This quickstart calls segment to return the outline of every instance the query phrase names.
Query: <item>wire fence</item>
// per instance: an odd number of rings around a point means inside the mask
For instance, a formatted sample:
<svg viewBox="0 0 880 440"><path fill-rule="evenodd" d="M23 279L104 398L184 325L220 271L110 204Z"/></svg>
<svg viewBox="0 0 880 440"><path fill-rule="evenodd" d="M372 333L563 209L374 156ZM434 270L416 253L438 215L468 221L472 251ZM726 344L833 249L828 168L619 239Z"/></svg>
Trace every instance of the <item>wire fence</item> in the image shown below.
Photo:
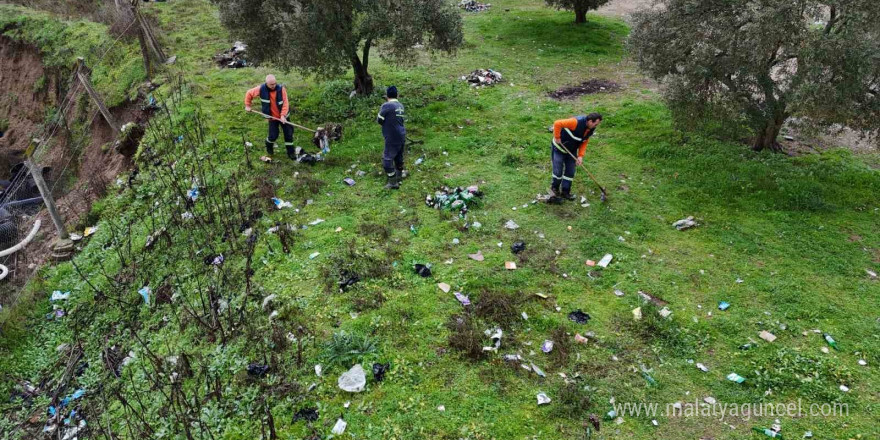
<svg viewBox="0 0 880 440"><path fill-rule="evenodd" d="M60 90L55 99L50 96L44 101L55 104L51 116L29 133L7 131L4 135L15 134L16 144L9 140L8 169L0 169L0 272L0 308L13 308L18 304L23 289L36 274L41 264L52 258L51 246L57 235L54 225L46 213L43 199L24 158L11 152L32 144L35 148L31 157L41 173L55 200L67 230L81 235L88 218L91 202L103 196L111 184L108 169L123 171L130 162L112 149L117 133L106 123L73 69L68 78L55 77L53 86L44 90ZM127 54L123 57L108 56L119 41L136 42L130 31L136 29L138 20L129 14L121 13L102 42L82 56L91 69L100 66L111 70L140 53ZM9 253L11 249L28 237L39 220L41 225L35 239L15 252ZM127 107L136 108L137 103L127 103Z"/></svg>

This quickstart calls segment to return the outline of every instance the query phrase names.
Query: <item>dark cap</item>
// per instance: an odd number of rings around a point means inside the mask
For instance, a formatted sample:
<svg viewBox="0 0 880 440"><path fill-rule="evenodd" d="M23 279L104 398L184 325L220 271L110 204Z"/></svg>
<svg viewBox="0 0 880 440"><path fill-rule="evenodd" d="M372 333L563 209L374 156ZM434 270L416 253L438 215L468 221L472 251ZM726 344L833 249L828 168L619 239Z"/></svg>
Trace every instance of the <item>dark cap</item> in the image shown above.
<svg viewBox="0 0 880 440"><path fill-rule="evenodd" d="M386 97L391 98L397 98L398 96L398 90L395 86L391 86L387 88L386 93Z"/></svg>

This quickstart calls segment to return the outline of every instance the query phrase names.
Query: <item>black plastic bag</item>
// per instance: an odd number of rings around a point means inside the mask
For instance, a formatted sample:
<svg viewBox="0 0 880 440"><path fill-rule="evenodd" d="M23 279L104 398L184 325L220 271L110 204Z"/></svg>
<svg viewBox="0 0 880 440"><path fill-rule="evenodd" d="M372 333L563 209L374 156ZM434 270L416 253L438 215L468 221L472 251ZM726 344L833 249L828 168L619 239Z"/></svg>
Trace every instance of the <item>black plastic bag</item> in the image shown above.
<svg viewBox="0 0 880 440"><path fill-rule="evenodd" d="M386 364L378 363L374 363L372 367L373 375L375 381L379 382L383 381L387 372L390 368L390 363L384 363Z"/></svg>
<svg viewBox="0 0 880 440"><path fill-rule="evenodd" d="M578 309L578 310L570 312L568 315L569 320L579 324L586 324L591 318L589 314L585 313Z"/></svg>
<svg viewBox="0 0 880 440"><path fill-rule="evenodd" d="M514 254L518 254L525 250L526 246L526 244L522 241L517 241L511 246L511 250Z"/></svg>
<svg viewBox="0 0 880 440"><path fill-rule="evenodd" d="M428 266L421 264L415 264L414 268L415 272L415 273L424 278L431 277L432 275L430 268Z"/></svg>

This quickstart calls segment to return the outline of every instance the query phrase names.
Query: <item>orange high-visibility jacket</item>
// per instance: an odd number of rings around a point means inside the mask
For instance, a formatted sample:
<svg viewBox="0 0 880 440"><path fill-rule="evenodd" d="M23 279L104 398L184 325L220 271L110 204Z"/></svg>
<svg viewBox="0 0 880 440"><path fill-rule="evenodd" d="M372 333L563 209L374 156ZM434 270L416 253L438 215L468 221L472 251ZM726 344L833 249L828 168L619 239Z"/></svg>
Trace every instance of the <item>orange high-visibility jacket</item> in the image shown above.
<svg viewBox="0 0 880 440"><path fill-rule="evenodd" d="M554 140L561 139L562 130L566 129L571 132L576 130L578 123L577 118L571 118L567 119L563 119L555 121L553 126ZM583 157L585 153L589 140L589 138L585 138L579 148L577 156L579 157Z"/></svg>
<svg viewBox="0 0 880 440"><path fill-rule="evenodd" d="M270 90L271 112L271 117L280 118L282 114L287 115L289 111L289 104L286 87L282 88L283 108L279 110L276 103L276 99L277 85L275 90ZM263 86L258 86L249 90L248 90L245 96L245 106L250 107L254 98L259 98L260 94L260 88Z"/></svg>

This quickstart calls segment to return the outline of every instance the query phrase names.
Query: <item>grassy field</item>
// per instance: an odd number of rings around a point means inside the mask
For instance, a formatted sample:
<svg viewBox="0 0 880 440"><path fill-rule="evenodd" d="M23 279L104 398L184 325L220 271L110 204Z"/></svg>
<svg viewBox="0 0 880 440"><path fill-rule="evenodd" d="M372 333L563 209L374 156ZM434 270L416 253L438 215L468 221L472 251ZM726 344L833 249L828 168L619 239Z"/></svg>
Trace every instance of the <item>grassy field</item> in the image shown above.
<svg viewBox="0 0 880 440"><path fill-rule="evenodd" d="M224 343L209 340L194 324L164 327L162 321L187 322L174 304L116 309L97 298L69 263L47 267L30 288L37 300L0 334L0 391L11 391L16 380L58 376L56 346L80 340L90 366L77 384L87 389L83 411L124 439L132 436L122 428L130 415L123 406L89 397L113 383L129 391L140 390L142 416L164 427L155 437L185 438L163 411L164 399L144 381L144 353L115 380L100 361L106 328L114 328L111 342L135 350L134 332L160 357L188 353L224 380L223 398L205 403L196 432L212 431L216 439L251 439L260 436L260 401L269 403L280 439L326 436L341 413L349 425L343 437L383 439L584 439L584 423L591 412L603 417L617 402L693 403L711 395L720 403L845 403L850 414L842 417L780 417L784 437L880 438L880 285L865 270L880 271L880 173L843 149L798 158L751 151L744 145L674 130L654 85L637 75L624 50L628 27L620 20L590 15L587 25L573 26L573 14L547 9L540 0L496 1L489 12L465 15L466 45L453 57L422 55L412 66L394 67L377 59L371 64L378 89L395 83L409 115L408 131L426 144L412 148L406 161L411 174L397 193L382 190L381 134L374 120L382 93L349 100L350 79L306 78L265 68L219 71L209 57L231 44L210 5L200 0L145 4L144 9L157 17L169 52L179 56L173 72L186 76L190 111L197 102L219 146L217 181L236 171L248 175L248 197L258 197L261 183L302 210L267 210L254 229L266 230L278 221L304 225L320 217L326 222L297 231L288 253L282 253L277 235L261 234L254 257L255 280L262 296L275 294L282 305L281 319L270 321L258 302L251 307L255 318ZM346 135L324 162L311 167L280 160L245 168L241 137L254 143L253 157L261 153L265 124L242 111L242 94L272 71L290 88L294 120L311 125L343 121ZM587 197L590 206L532 204L550 183L548 126L556 119L596 110L606 119L591 141L585 164L610 191L609 203L602 204L587 177L579 171L573 190ZM669 417L624 415L621 423L606 422L592 438L752 439L752 426L770 426L777 417ZM75 261L101 287L98 260L117 270L106 222L134 217L159 189L142 172L137 189L111 196L94 207L101 227ZM468 216L483 226L464 231L455 215L426 208L423 198L442 186L476 185L486 194ZM355 362L391 362L384 382L369 380L365 392L351 395L336 388L336 378ZM624 90L561 102L547 98L547 92L593 78L617 80ZM46 395L26 412L17 401L1 403L3 438L17 438L13 426L49 401ZM342 332L374 344L352 360L334 361L333 335ZM455 348L473 342L490 345L482 331L497 326L505 331L499 351L475 360ZM332 287L339 262L351 263L374 276L339 294ZM295 347L275 348L268 333L293 331L302 324L311 330L298 366ZM501 71L506 81L494 87L475 90L457 78L479 67ZM51 290L72 291L72 305L67 319L44 321ZM272 358L270 377L258 383L242 374L247 363ZM186 273L201 261L170 258L156 265L166 272ZM548 373L545 379L501 359L516 352ZM645 291L668 302L671 317L659 318L657 307L643 304L637 292ZM317 422L292 421L293 412L313 405L320 410ZM469 295L474 304L468 312L438 282ZM699 220L696 229L678 232L670 224L691 214ZM822 353L826 344L814 328L835 336L841 350ZM432 263L433 278L421 278L412 273L412 263ZM569 321L566 314L579 308L593 317L585 326ZM608 252L615 258L605 270L584 265ZM588 344L574 344L574 333L594 332ZM524 240L527 252L514 256L509 245ZM770 344L757 337L763 329L779 337ZM538 348L548 338L557 344L549 355ZM747 379L740 385L724 379L732 371ZM634 322L631 310L641 305L645 318ZM553 402L537 406L538 392L545 392ZM482 263L466 257L480 249L486 257ZM310 145L309 136L298 131L297 144ZM134 242L143 243L147 232L135 230ZM502 227L510 219L521 227L513 232ZM518 270L504 270L504 261L516 261ZM341 183L346 176L358 180L353 188ZM732 304L726 312L716 309L720 300ZM314 375L315 364L323 365L323 379ZM753 339L756 348L738 349ZM159 91L170 93L172 80Z"/></svg>

